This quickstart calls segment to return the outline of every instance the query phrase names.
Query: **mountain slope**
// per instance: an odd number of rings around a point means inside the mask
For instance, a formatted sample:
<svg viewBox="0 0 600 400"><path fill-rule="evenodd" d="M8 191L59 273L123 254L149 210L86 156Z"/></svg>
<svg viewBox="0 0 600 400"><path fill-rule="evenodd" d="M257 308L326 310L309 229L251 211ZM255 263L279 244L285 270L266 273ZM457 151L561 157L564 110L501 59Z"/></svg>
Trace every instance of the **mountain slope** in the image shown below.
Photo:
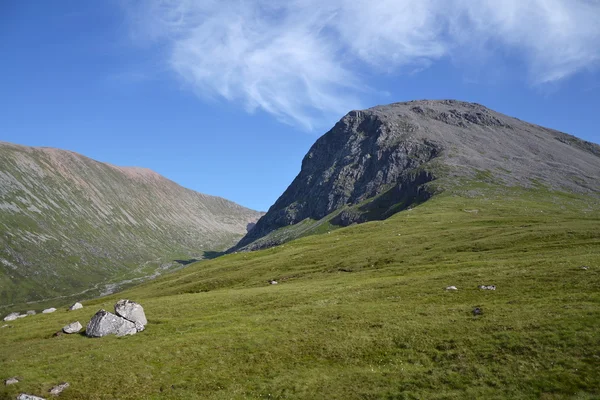
<svg viewBox="0 0 600 400"><path fill-rule="evenodd" d="M186 259L203 256L203 252L221 250L231 245L246 232L248 224L255 222L260 214L218 197L204 195L182 187L150 170L139 168L123 168L101 163L71 152L47 148L36 148L0 143L0 305L37 300L95 289L87 295L97 294L103 290L98 284L136 278L179 266L174 260L179 257Z"/></svg>
<svg viewBox="0 0 600 400"><path fill-rule="evenodd" d="M43 396L59 382L71 383L60 399L411 399L600 399L599 357L600 353L600 199L543 189L502 188L478 183L476 193L445 191L419 206L386 219L339 229L330 234L310 236L265 250L232 254L199 263L115 295L84 302L84 308L74 312L59 311L12 321L0 331L0 376L23 377L21 384L0 387L0 399L13 399L22 392ZM131 337L94 339L79 335L50 336L66 324L78 319L84 325L100 308L110 310L121 297L142 303L149 322L145 331ZM496 291L478 289L478 285L497 285ZM459 287L456 291L444 290L450 284ZM483 314L472 314L477 307Z"/></svg>
<svg viewBox="0 0 600 400"><path fill-rule="evenodd" d="M460 182L477 180L502 185L528 187L539 185L579 193L600 193L600 146L563 133L531 124L501 114L477 104L445 100L441 101L416 101L375 107L367 110L350 112L314 144L303 160L301 171L288 188L257 224L232 250L250 250L275 245L303 235L353 223L386 218L399 211L430 198L434 193L457 186Z"/></svg>

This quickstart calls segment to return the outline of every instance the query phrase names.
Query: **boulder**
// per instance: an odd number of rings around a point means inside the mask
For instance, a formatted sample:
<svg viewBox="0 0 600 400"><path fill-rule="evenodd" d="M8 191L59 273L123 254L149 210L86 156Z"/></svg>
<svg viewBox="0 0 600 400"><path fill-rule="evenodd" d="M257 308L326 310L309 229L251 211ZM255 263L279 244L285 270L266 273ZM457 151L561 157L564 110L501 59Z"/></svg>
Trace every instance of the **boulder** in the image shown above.
<svg viewBox="0 0 600 400"><path fill-rule="evenodd" d="M53 395L57 396L59 395L66 389L70 386L70 384L66 382L64 382L50 389L50 393Z"/></svg>
<svg viewBox="0 0 600 400"><path fill-rule="evenodd" d="M482 290L496 290L496 286L494 285L480 285L478 288Z"/></svg>
<svg viewBox="0 0 600 400"><path fill-rule="evenodd" d="M456 286L449 286L445 288L447 289L446 290L450 291L454 291L458 290Z"/></svg>
<svg viewBox="0 0 600 400"><path fill-rule="evenodd" d="M15 320L19 317L19 313L13 312L4 317L3 321L11 321Z"/></svg>
<svg viewBox="0 0 600 400"><path fill-rule="evenodd" d="M22 319L20 318L24 318L28 316L28 314L21 314L16 318Z"/></svg>
<svg viewBox="0 0 600 400"><path fill-rule="evenodd" d="M5 384L6 386L18 383L20 382L18 378L14 377L12 378L8 378L10 379L5 380Z"/></svg>
<svg viewBox="0 0 600 400"><path fill-rule="evenodd" d="M32 315L36 315L36 311L34 310L30 310L25 314L32 316Z"/></svg>
<svg viewBox="0 0 600 400"><path fill-rule="evenodd" d="M276 285L279 283L277 282L278 281L272 280L268 282L272 285Z"/></svg>
<svg viewBox="0 0 600 400"><path fill-rule="evenodd" d="M19 400L47 400L44 398L40 397L23 393L22 393L18 395L16 399Z"/></svg>
<svg viewBox="0 0 600 400"><path fill-rule="evenodd" d="M77 302L73 304L69 309L69 311L73 311L75 310L82 309L83 307L83 305L81 303Z"/></svg>
<svg viewBox="0 0 600 400"><path fill-rule="evenodd" d="M71 323L63 327L62 330L63 332L68 334L77 333L83 328L79 321L77 321L72 323Z"/></svg>
<svg viewBox="0 0 600 400"><path fill-rule="evenodd" d="M89 322L86 328L86 335L89 337L101 337L112 334L119 336L131 335L137 333L138 330L133 322L126 320L126 319L111 313L104 310L99 310L92 318Z"/></svg>
<svg viewBox="0 0 600 400"><path fill-rule="evenodd" d="M147 320L142 306L135 302L128 300L119 300L115 305L115 312L118 316L122 317L131 322L135 323L138 331L142 331L147 323Z"/></svg>
<svg viewBox="0 0 600 400"><path fill-rule="evenodd" d="M52 313L56 311L56 308L49 308L44 310L41 312L44 314Z"/></svg>

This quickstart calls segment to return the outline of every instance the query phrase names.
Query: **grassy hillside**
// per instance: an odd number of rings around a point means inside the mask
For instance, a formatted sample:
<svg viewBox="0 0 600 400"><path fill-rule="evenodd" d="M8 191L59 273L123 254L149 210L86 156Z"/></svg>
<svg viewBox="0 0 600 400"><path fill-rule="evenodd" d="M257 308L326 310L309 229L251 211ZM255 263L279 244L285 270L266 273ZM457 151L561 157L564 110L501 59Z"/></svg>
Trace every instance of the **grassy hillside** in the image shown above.
<svg viewBox="0 0 600 400"><path fill-rule="evenodd" d="M446 192L413 209L396 214L385 221L371 222L301 239L263 251L235 254L199 263L117 295L86 302L83 310L28 317L0 329L0 378L22 377L21 384L0 388L0 398L13 398L20 392L44 395L52 385L65 381L72 384L60 397L64 399L244 399L248 398L315 399L600 399L600 203L597 198L553 192L540 188L534 190L475 187L460 193ZM109 309L121 296L141 302L150 321L146 331L131 337L92 339L79 335L52 337L64 324L77 320L85 324L99 308ZM481 291L477 286L497 284L497 291ZM475 306L484 310L481 316L471 314ZM457 292L445 291L449 284L459 287ZM280 284L268 285L270 278Z"/></svg>
<svg viewBox="0 0 600 400"><path fill-rule="evenodd" d="M204 252L222 250L232 245L247 231L247 224L256 220L261 214L221 198L205 195L182 187L148 169L118 167L96 161L75 153L56 149L27 147L0 142L0 310L8 310L14 304L76 294L75 298L92 298L124 281L155 275L181 266L177 259L201 258Z"/></svg>

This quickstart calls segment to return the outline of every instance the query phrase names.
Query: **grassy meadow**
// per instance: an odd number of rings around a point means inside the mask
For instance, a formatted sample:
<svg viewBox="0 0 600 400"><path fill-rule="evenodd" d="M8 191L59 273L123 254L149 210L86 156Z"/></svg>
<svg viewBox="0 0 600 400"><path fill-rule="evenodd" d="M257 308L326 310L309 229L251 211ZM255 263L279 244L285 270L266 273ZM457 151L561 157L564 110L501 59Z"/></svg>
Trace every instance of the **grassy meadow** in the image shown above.
<svg viewBox="0 0 600 400"><path fill-rule="evenodd" d="M234 254L198 263L116 295L83 302L83 310L42 315L1 323L0 336L0 379L18 376L23 382L9 386L0 385L0 398L12 399L22 392L49 397L48 389L64 381L72 384L59 398L63 399L600 399L600 201L596 198L538 190L479 188L459 193L448 191L411 210L403 211L384 221L372 222L310 236L264 251ZM128 298L143 304L149 323L145 331L130 337L93 339L78 335L52 336L66 324L78 319L84 326L99 308L111 309L119 298ZM477 285L497 285L497 291L481 291ZM471 313L476 306L484 311L480 316ZM445 291L452 284L459 291Z"/></svg>

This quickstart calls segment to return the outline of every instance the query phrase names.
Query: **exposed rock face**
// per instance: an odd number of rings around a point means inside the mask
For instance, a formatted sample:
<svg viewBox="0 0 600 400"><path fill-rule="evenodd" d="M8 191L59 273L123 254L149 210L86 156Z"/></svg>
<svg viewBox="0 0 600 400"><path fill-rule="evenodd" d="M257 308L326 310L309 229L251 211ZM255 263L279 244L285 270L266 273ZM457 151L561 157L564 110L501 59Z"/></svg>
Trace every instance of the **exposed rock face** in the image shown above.
<svg viewBox="0 0 600 400"><path fill-rule="evenodd" d="M527 123L490 110L480 105L450 100L438 101L418 101L380 106L362 111L352 111L344 117L328 132L316 141L303 160L300 172L288 188L251 231L232 250L249 250L276 245L310 232L322 219L339 226L385 218L412 205L426 200L436 192L460 184L461 180L484 180L491 183L529 187L540 184L562 190L591 193L600 193L600 146L560 132Z"/></svg>
<svg viewBox="0 0 600 400"><path fill-rule="evenodd" d="M78 293L95 288L86 297L101 295L104 288L95 285L114 281L115 277L130 273L136 266L144 265L143 276L159 274L181 266L173 260L179 256L200 259L204 251L220 251L236 243L247 231L248 224L256 222L262 214L219 197L206 195L184 188L148 169L132 167L119 167L99 162L72 152L48 148L36 148L0 142L0 219L4 225L0 245L0 305L16 304Z"/></svg>
<svg viewBox="0 0 600 400"><path fill-rule="evenodd" d="M44 398L32 395L21 393L23 394L19 394L16 399L19 400L47 400Z"/></svg>
<svg viewBox="0 0 600 400"><path fill-rule="evenodd" d="M63 327L62 330L64 333L71 334L80 332L83 327L78 320L75 322L71 323Z"/></svg>
<svg viewBox="0 0 600 400"><path fill-rule="evenodd" d="M13 312L4 317L3 321L12 321L16 320L19 316L19 313L15 312Z"/></svg>
<svg viewBox="0 0 600 400"><path fill-rule="evenodd" d="M86 328L86 335L89 337L101 337L112 334L119 336L132 335L138 332L134 323L114 314L111 313L104 310L100 310L91 319Z"/></svg>
<svg viewBox="0 0 600 400"><path fill-rule="evenodd" d="M70 311L79 310L77 309L82 309L83 307L83 305L81 303L77 302L73 304L69 309Z"/></svg>
<svg viewBox="0 0 600 400"><path fill-rule="evenodd" d="M45 309L41 312L44 314L47 314L52 313L56 311L56 308L47 308L49 309Z"/></svg>
<svg viewBox="0 0 600 400"><path fill-rule="evenodd" d="M70 386L70 384L66 382L64 382L50 389L50 394L57 396L59 395L66 389Z"/></svg>
<svg viewBox="0 0 600 400"><path fill-rule="evenodd" d="M122 299L115 304L115 313L120 316L132 322L136 325L136 329L140 331L144 330L147 320L142 306L134 301Z"/></svg>

